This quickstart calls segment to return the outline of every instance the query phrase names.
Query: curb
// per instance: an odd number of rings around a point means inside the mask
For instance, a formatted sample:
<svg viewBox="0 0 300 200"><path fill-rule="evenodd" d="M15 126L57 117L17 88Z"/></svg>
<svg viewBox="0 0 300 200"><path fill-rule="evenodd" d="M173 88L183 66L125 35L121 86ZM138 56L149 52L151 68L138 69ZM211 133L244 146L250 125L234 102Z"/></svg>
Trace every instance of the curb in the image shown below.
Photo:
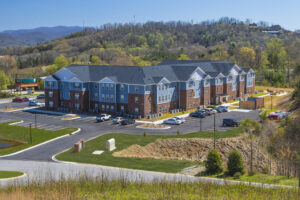
<svg viewBox="0 0 300 200"><path fill-rule="evenodd" d="M72 132L72 133L57 137L52 139L36 145L25 149L21 150L17 152L1 156L0 157L1 158L7 157L19 154L20 153L27 151L32 149L43 145L59 139L65 137L70 136L68 135L73 135L81 131L81 130L79 127L76 131Z"/></svg>
<svg viewBox="0 0 300 200"><path fill-rule="evenodd" d="M8 125L14 125L19 124L25 122L22 120L20 121L11 123Z"/></svg>
<svg viewBox="0 0 300 200"><path fill-rule="evenodd" d="M142 129L155 130L166 130L171 128L172 127L168 126L164 128L156 128L142 127L136 126L136 128Z"/></svg>

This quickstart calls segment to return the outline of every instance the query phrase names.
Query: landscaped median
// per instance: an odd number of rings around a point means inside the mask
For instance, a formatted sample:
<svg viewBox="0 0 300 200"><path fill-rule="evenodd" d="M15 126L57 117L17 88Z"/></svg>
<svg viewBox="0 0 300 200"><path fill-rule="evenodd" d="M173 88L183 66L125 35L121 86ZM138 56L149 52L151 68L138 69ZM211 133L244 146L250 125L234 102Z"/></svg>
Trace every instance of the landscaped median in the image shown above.
<svg viewBox="0 0 300 200"><path fill-rule="evenodd" d="M16 171L0 171L0 181L1 179L14 178L24 175L24 173Z"/></svg>
<svg viewBox="0 0 300 200"><path fill-rule="evenodd" d="M79 129L73 127L52 131L53 130L48 130L36 128L31 128L31 135L30 132L30 128L26 127L10 125L10 124L14 122L8 122L0 124L0 143L7 144L8 144L8 146L2 147L0 147L0 156L1 156L14 153L34 146L38 145L42 143L56 138L62 136L75 132L75 131Z"/></svg>
<svg viewBox="0 0 300 200"><path fill-rule="evenodd" d="M209 131L204 131L202 132L196 132L187 134L171 135L167 134L163 135L139 135L116 133L106 134L95 138L91 140L86 142L85 147L82 151L78 153L74 153L74 147L56 156L55 155L56 159L63 161L69 161L73 162L86 163L110 166L123 168L127 168L144 170L165 172L174 173L180 172L183 169L191 166L198 165L202 165L202 162L196 162L185 160L173 160L159 159L145 158L123 157L114 157L113 153L127 148L132 145L136 144L142 146L155 142L157 139L180 138L213 138L213 132ZM216 132L216 138L235 137L243 132L243 127L239 127L223 132ZM116 142L116 150L110 152L106 151L100 155L93 155L92 153L97 150L105 150L106 141L111 138L115 138Z"/></svg>

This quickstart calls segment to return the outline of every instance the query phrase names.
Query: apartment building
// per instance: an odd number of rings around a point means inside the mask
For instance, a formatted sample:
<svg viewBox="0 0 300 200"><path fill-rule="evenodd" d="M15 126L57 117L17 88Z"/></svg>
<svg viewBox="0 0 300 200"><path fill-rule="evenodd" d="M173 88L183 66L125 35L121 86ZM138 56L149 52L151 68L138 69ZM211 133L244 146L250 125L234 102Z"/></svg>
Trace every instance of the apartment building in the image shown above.
<svg viewBox="0 0 300 200"><path fill-rule="evenodd" d="M184 61L172 60L170 61L164 61L156 66L148 66L144 67L136 66L120 66L72 65L63 68L54 74L45 78L45 103L47 109L68 112L89 112L94 113L129 114L141 117L146 117L158 113L167 113L175 109L180 109L187 110L194 109L202 105L219 104L225 101L236 99L243 98L255 91L255 74L252 69L241 67L233 63L222 61L200 61L194 60Z"/></svg>

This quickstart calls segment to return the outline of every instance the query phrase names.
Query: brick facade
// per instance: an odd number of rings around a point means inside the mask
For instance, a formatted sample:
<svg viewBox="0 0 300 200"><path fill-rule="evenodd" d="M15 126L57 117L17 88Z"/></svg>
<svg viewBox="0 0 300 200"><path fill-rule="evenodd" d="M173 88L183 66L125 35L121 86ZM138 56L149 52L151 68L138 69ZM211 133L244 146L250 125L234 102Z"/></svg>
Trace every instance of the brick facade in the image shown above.
<svg viewBox="0 0 300 200"><path fill-rule="evenodd" d="M128 97L128 113L131 114L136 114L144 116L145 112L144 95L142 94L129 94ZM138 113L135 112L136 108L138 109ZM137 97L138 101L136 101L136 99Z"/></svg>
<svg viewBox="0 0 300 200"><path fill-rule="evenodd" d="M87 91L70 91L70 107L69 107L71 111L78 112L88 112L89 110L89 92ZM74 96L77 94L79 94L79 98L78 99ZM76 108L76 104L79 104L79 108Z"/></svg>
<svg viewBox="0 0 300 200"><path fill-rule="evenodd" d="M59 102L60 104L60 99L59 90L51 89L45 89L45 107L50 110L55 110L60 106ZM52 108L49 104L49 102L53 102L53 106ZM52 92L53 93L52 97L49 96L49 92Z"/></svg>

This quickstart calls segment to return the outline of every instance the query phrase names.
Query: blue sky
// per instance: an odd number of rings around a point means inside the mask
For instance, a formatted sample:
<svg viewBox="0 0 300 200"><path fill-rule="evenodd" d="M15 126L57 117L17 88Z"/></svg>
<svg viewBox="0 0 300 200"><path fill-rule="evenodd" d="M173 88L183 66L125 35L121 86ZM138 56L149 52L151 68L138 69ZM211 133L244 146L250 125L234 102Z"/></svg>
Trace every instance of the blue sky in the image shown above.
<svg viewBox="0 0 300 200"><path fill-rule="evenodd" d="M0 31L12 29L25 29L43 26L50 26L65 25L70 26L77 25L82 26L83 22L87 26L99 26L106 23L123 23L134 22L135 15L135 22L160 21L190 21L199 22L206 20L218 19L225 16L232 17L242 20L249 19L253 21L265 21L271 24L281 24L284 28L292 30L300 29L300 1L298 0L204 0L0 0Z"/></svg>

